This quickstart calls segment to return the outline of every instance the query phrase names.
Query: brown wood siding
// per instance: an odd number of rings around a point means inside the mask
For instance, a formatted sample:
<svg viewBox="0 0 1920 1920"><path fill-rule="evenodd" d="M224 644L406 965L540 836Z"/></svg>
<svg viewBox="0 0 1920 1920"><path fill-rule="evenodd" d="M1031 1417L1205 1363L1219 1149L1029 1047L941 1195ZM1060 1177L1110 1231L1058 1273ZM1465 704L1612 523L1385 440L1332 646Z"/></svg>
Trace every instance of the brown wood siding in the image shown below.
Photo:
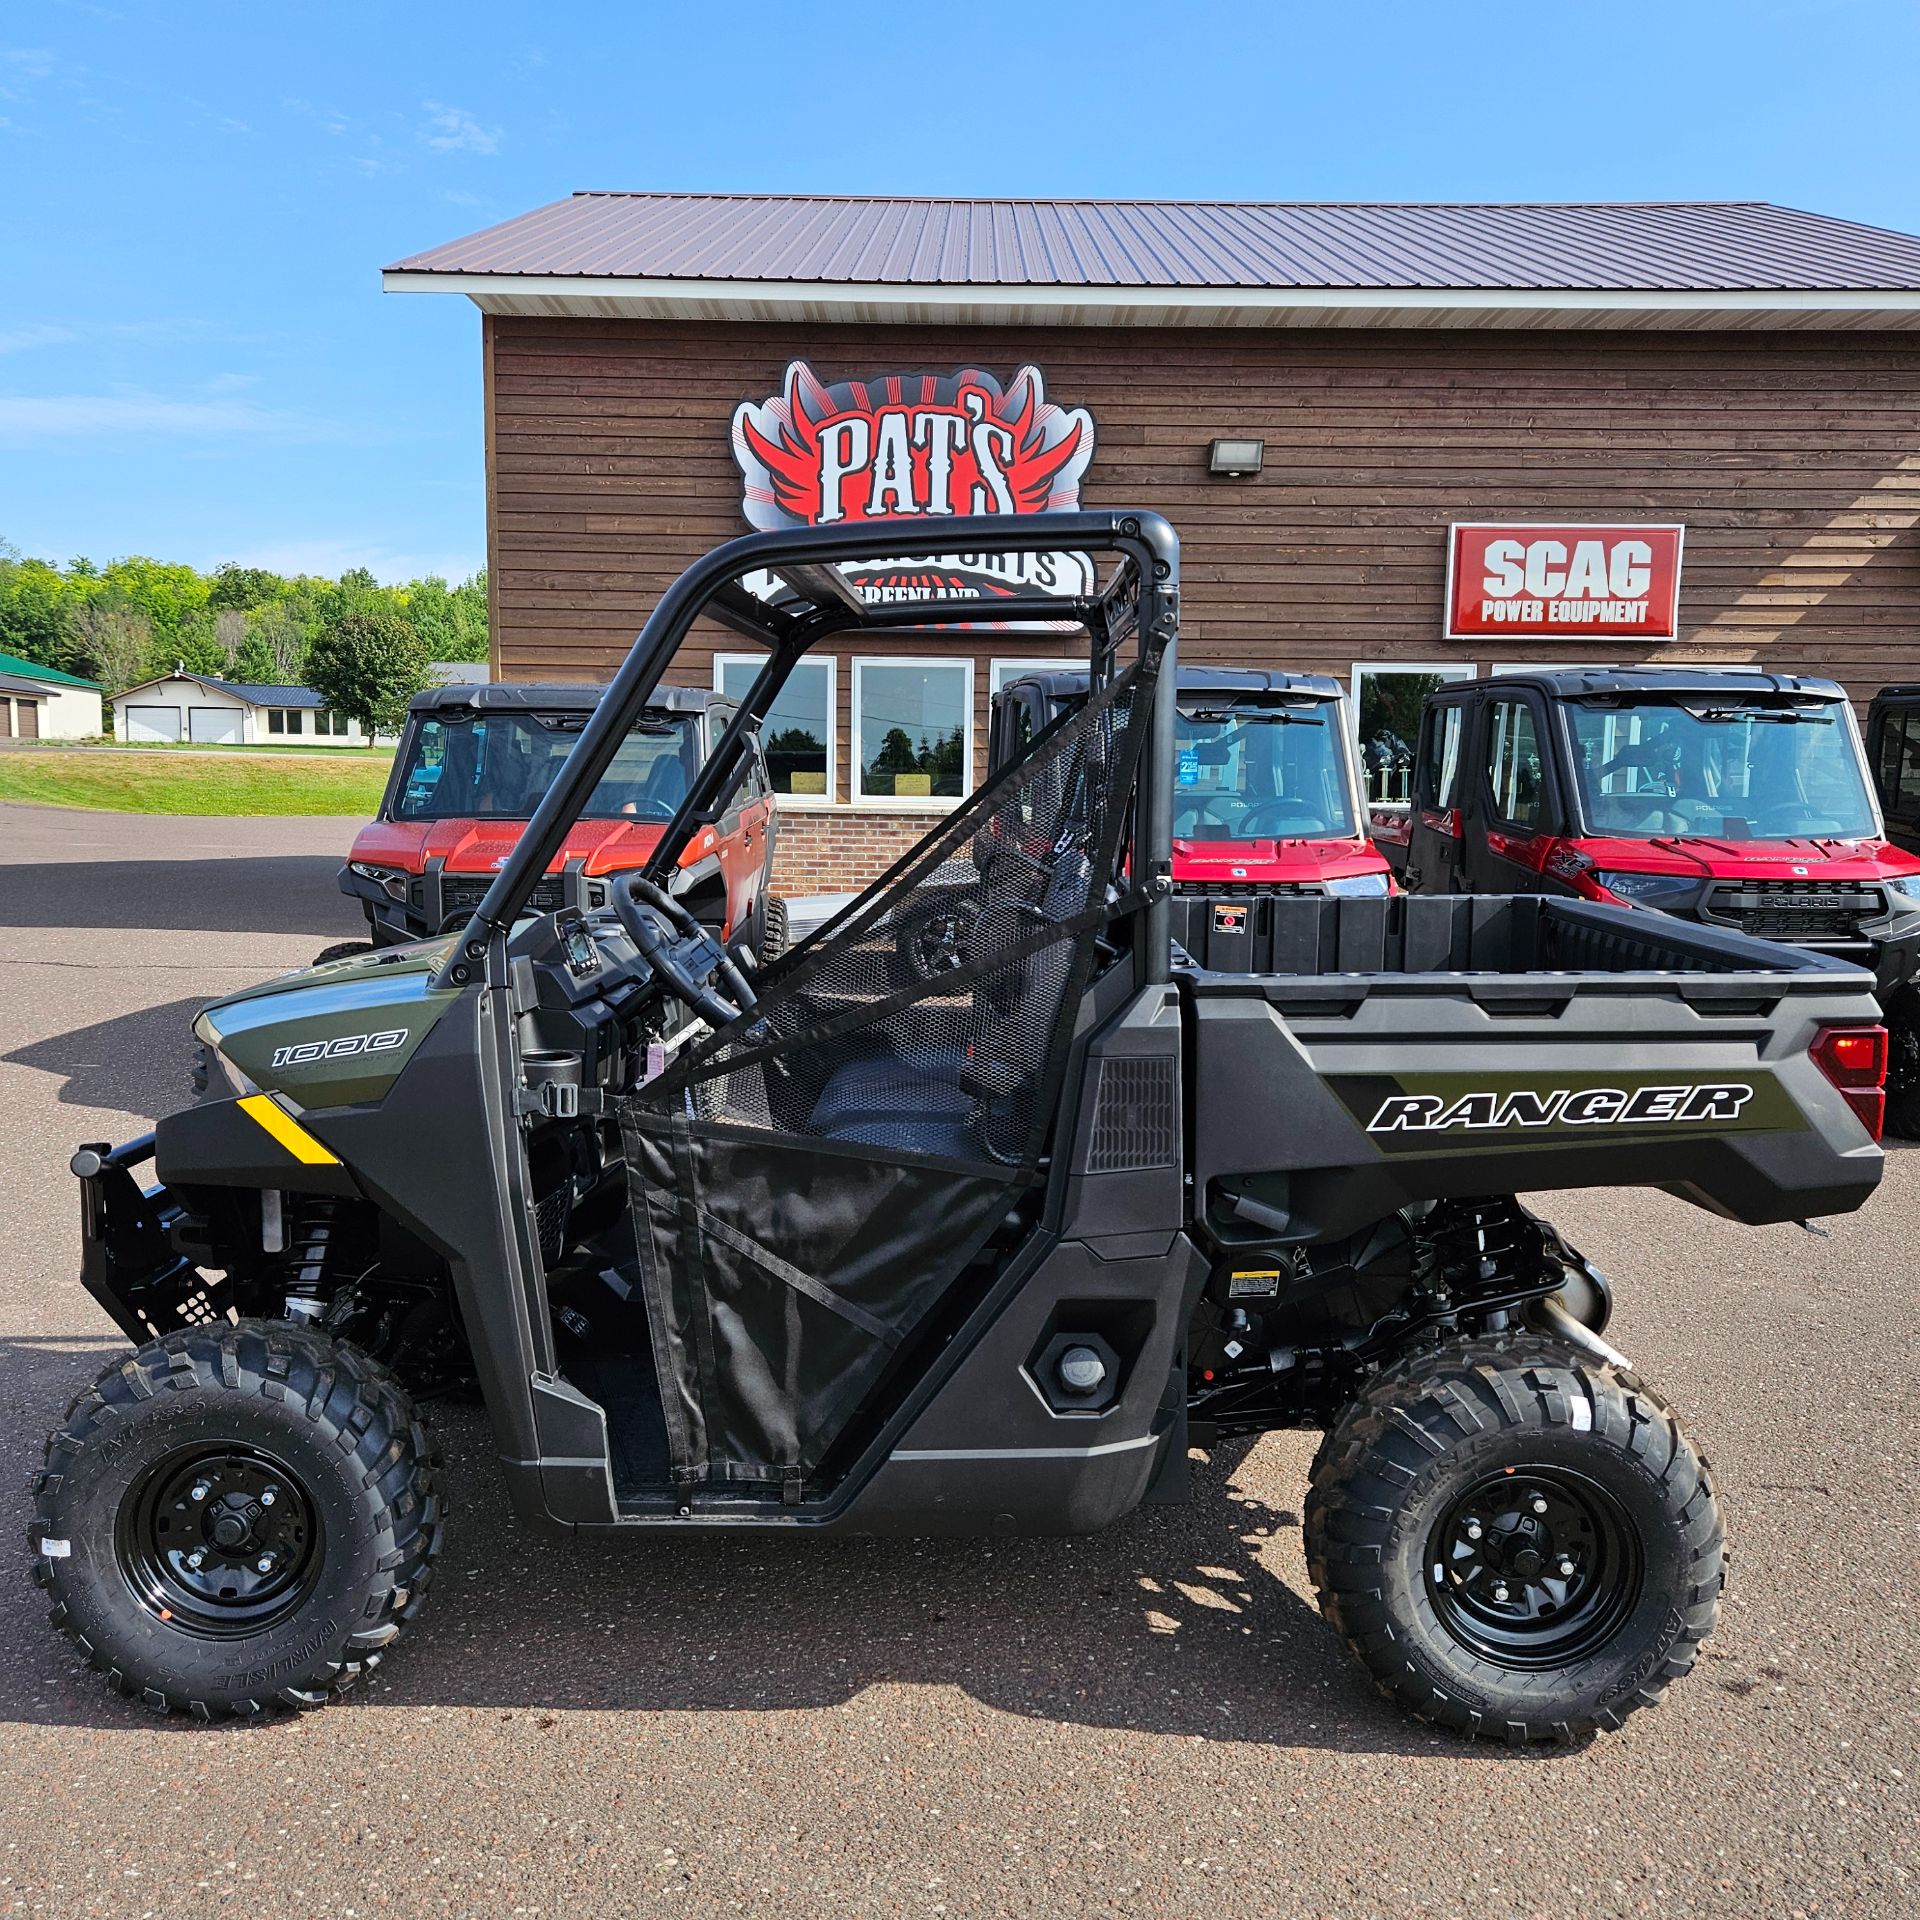
<svg viewBox="0 0 1920 1920"><path fill-rule="evenodd" d="M776 392L788 359L806 357L826 380L977 363L1003 377L1028 360L1043 368L1050 398L1094 411L1099 444L1083 493L1088 505L1148 505L1169 514L1184 538L1184 652L1192 660L1346 673L1352 662L1590 658L1744 662L1837 676L1859 696L1920 671L1920 343L1879 335L1710 335L799 327L496 319L487 325L489 532L499 668L504 677L606 678L672 576L708 547L745 529L727 431L735 404ZM1440 640L1446 529L1451 520L1679 520L1687 526L1680 642L1653 648L1593 636L1465 649ZM1214 435L1264 437L1265 471L1251 480L1212 479L1204 465ZM850 673L839 672L842 798ZM693 654L675 677L708 679L706 655ZM983 714L988 684L982 650L975 704Z"/></svg>

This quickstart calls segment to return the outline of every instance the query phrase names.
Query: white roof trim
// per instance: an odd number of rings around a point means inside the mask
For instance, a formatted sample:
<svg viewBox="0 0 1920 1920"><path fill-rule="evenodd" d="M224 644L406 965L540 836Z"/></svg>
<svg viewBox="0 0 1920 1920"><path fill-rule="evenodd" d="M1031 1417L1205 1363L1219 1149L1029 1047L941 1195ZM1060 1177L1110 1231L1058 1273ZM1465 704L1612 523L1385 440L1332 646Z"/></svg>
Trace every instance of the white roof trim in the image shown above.
<svg viewBox="0 0 1920 1920"><path fill-rule="evenodd" d="M781 319L1012 324L1490 326L1873 327L1920 328L1920 289L1871 290L1793 289L1684 290L1173 287L877 283L663 279L601 275L490 274L387 270L382 277L386 292L465 294L487 312L523 315L700 319Z"/></svg>

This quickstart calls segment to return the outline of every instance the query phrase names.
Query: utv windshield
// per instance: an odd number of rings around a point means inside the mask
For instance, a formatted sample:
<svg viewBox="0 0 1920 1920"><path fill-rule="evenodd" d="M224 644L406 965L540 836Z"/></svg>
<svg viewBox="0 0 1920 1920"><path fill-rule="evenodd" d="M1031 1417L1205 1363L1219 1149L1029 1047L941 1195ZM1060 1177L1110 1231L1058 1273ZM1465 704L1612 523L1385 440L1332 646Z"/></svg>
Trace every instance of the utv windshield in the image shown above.
<svg viewBox="0 0 1920 1920"><path fill-rule="evenodd" d="M1266 703L1243 697L1182 697L1177 720L1173 835L1189 841L1239 841L1270 838L1328 838L1356 836L1345 736L1333 702Z"/></svg>
<svg viewBox="0 0 1920 1920"><path fill-rule="evenodd" d="M1573 737L1575 781L1587 830L1595 834L1732 839L1820 837L1871 838L1879 831L1848 714L1841 702L1771 702L1732 693L1573 702L1567 710Z"/></svg>
<svg viewBox="0 0 1920 1920"><path fill-rule="evenodd" d="M585 715L520 712L489 713L424 717L408 745L393 815L402 821L529 818L555 778L583 729ZM631 818L664 823L672 818L700 764L700 737L693 717L651 713L628 735L582 811L582 818Z"/></svg>

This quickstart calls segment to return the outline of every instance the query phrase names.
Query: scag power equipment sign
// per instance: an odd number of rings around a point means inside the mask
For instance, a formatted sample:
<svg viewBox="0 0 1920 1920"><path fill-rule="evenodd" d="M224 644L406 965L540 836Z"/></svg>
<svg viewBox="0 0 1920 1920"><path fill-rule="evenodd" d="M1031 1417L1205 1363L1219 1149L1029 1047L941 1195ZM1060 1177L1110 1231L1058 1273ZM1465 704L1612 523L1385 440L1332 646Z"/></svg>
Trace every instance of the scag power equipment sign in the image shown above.
<svg viewBox="0 0 1920 1920"><path fill-rule="evenodd" d="M1091 414L1049 401L1039 369L1022 366L1005 389L992 375L970 368L948 375L910 373L824 384L806 362L790 363L781 394L736 408L731 435L733 454L744 479L744 517L760 530L881 520L928 527L942 516L1074 510L1096 440ZM1085 555L1048 553L983 556L939 551L933 539L896 559L846 571L869 602L1092 592L1094 570Z"/></svg>
<svg viewBox="0 0 1920 1920"><path fill-rule="evenodd" d="M1679 525L1578 525L1456 524L1451 528L1446 638L1529 636L1554 639L1604 635L1649 639L1675 638L1683 530Z"/></svg>

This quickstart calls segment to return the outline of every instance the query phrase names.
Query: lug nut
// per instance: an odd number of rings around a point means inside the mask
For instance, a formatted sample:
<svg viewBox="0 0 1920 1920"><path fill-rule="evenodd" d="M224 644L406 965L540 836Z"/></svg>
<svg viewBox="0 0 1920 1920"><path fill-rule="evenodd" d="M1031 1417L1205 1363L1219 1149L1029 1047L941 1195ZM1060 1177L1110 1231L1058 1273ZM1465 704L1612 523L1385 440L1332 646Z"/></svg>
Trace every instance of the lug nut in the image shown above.
<svg viewBox="0 0 1920 1920"><path fill-rule="evenodd" d="M191 1498L197 1502L204 1501L208 1496L210 1489L208 1483L203 1482L195 1485L191 1491Z"/></svg>
<svg viewBox="0 0 1920 1920"><path fill-rule="evenodd" d="M277 1496L277 1490L271 1487L263 1490L260 1496L260 1502L262 1506L269 1507L275 1503Z"/></svg>
<svg viewBox="0 0 1920 1920"><path fill-rule="evenodd" d="M1493 1598L1498 1602L1506 1602L1509 1597L1509 1588L1504 1584L1497 1584L1493 1589Z"/></svg>
<svg viewBox="0 0 1920 1920"><path fill-rule="evenodd" d="M273 1558L270 1554L261 1556L256 1563L257 1571L263 1574L269 1573L273 1565Z"/></svg>
<svg viewBox="0 0 1920 1920"><path fill-rule="evenodd" d="M1545 1497L1535 1494L1529 1502L1532 1512L1536 1515L1544 1515L1548 1509L1548 1504Z"/></svg>
<svg viewBox="0 0 1920 1920"><path fill-rule="evenodd" d="M187 1556L187 1565L191 1568L198 1569L203 1565L205 1556L202 1550L196 1549Z"/></svg>
<svg viewBox="0 0 1920 1920"><path fill-rule="evenodd" d="M1571 1576L1575 1570L1575 1563L1570 1557L1562 1556L1558 1562L1558 1570L1562 1576Z"/></svg>
<svg viewBox="0 0 1920 1920"><path fill-rule="evenodd" d="M1483 1535L1483 1525L1477 1520L1468 1520L1465 1529L1466 1537L1471 1541L1478 1541Z"/></svg>

